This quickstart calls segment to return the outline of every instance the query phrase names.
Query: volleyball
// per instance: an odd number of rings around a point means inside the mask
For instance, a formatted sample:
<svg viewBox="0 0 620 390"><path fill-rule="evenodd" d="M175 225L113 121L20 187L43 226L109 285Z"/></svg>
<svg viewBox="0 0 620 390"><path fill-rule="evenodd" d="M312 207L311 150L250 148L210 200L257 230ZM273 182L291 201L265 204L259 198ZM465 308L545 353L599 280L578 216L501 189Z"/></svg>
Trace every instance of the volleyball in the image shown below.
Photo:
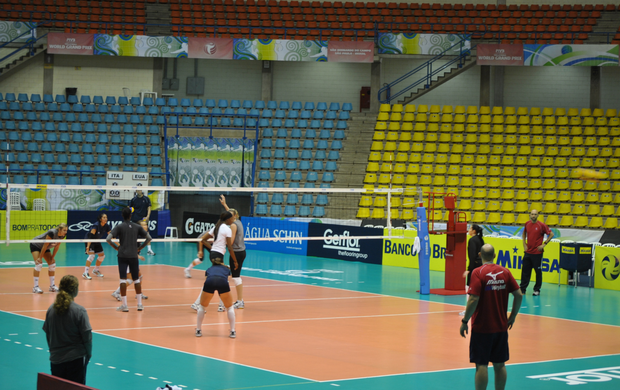
<svg viewBox="0 0 620 390"><path fill-rule="evenodd" d="M615 255L609 255L602 259L601 266L601 271L604 278L610 281L616 280L620 274L620 261Z"/></svg>
<svg viewBox="0 0 620 390"><path fill-rule="evenodd" d="M135 211L133 207L130 207L132 213Z"/></svg>
<svg viewBox="0 0 620 390"><path fill-rule="evenodd" d="M604 173L589 169L588 169L577 168L573 170L575 176L582 180L586 180L597 181L603 179L604 179L605 174Z"/></svg>

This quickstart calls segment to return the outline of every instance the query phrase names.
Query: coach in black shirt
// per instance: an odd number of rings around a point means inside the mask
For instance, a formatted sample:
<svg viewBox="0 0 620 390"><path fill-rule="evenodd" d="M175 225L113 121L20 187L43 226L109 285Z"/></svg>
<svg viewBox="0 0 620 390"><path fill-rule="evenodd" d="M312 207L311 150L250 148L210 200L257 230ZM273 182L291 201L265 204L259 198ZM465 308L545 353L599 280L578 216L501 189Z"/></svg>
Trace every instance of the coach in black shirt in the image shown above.
<svg viewBox="0 0 620 390"><path fill-rule="evenodd" d="M127 299L126 295L127 285L127 281L126 283L128 267L135 287L136 295L138 302L138 311L143 311L141 287L139 276L139 253L144 247L148 245L152 238L140 225L130 221L132 216L131 209L127 206L122 212L124 222L116 226L108 235L106 240L114 249L118 251L118 263L120 279L120 291L122 299L122 305L116 310L125 312L129 311L127 305ZM137 242L138 238L145 238L146 240L138 247ZM120 246L111 240L118 237Z"/></svg>
<svg viewBox="0 0 620 390"><path fill-rule="evenodd" d="M144 218L148 222L150 217L151 209L151 203L149 198L143 194L142 190L137 190L136 195L130 202L129 207L133 207L133 212L131 216L131 221L137 223Z"/></svg>

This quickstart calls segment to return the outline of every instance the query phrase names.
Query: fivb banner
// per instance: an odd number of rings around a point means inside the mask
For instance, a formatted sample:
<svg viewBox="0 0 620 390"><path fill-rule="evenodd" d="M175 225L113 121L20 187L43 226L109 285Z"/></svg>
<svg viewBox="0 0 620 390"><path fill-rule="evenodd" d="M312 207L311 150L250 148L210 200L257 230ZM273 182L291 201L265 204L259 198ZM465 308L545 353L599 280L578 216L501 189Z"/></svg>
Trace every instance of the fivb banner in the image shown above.
<svg viewBox="0 0 620 390"><path fill-rule="evenodd" d="M91 225L96 222L98 217L101 213L105 213L108 218L108 223L111 229L123 222L122 214L121 211L83 211L71 210L65 213L67 213L66 221L69 226L68 228L67 239L85 239L86 235L91 228ZM151 211L148 227L149 233L153 239L158 237L158 211Z"/></svg>
<svg viewBox="0 0 620 390"><path fill-rule="evenodd" d="M620 291L620 248L611 247L597 246L595 249L595 270L594 287L597 288Z"/></svg>
<svg viewBox="0 0 620 390"><path fill-rule="evenodd" d="M240 217L244 228L244 236L246 240L245 244L247 249L251 249L275 252L279 253L305 255L307 254L307 240L301 240L302 237L308 237L308 223L296 222L274 218ZM252 238L267 239L271 240L251 241L247 241Z"/></svg>
<svg viewBox="0 0 620 390"><path fill-rule="evenodd" d="M522 66L524 61L523 56L523 45L503 44L480 44L476 46L477 60L478 65L512 66Z"/></svg>
<svg viewBox="0 0 620 390"><path fill-rule="evenodd" d="M94 34L82 34L60 33L54 33L50 32L48 35L48 53L53 54L89 55L93 55L94 51Z"/></svg>
<svg viewBox="0 0 620 390"><path fill-rule="evenodd" d="M413 230L404 230L401 238L384 239L383 246L383 265L387 265L411 268L419 268L418 257L413 251L414 238L418 233ZM521 279L522 260L524 255L522 240L484 236L484 241L494 246L496 253L495 263L508 269L516 279ZM551 242L545 249L542 262L543 282L552 283L558 283L559 273L559 243ZM430 249L431 253L430 266L430 271L445 271L445 257L446 235L430 235ZM535 275L533 271L531 281L535 281ZM392 230L392 235L399 231Z"/></svg>
<svg viewBox="0 0 620 390"><path fill-rule="evenodd" d="M459 54L461 49L461 45L455 45L460 41L464 40L462 48L468 50L471 46L471 42L465 35L447 34L427 34L405 33L380 33L378 37L378 54L398 54L435 55L440 54L452 47L450 54Z"/></svg>
<svg viewBox="0 0 620 390"><path fill-rule="evenodd" d="M188 54L189 58L212 59L233 59L233 38L213 38L209 37L205 38L189 37L188 40Z"/></svg>
<svg viewBox="0 0 620 390"><path fill-rule="evenodd" d="M219 215L214 214L191 212L183 212L183 225L181 233L181 238L197 238L201 234L214 228L219 219Z"/></svg>
<svg viewBox="0 0 620 390"><path fill-rule="evenodd" d="M382 264L382 239L375 239L371 238L363 239L350 238L357 236L371 236L380 237L383 233L382 229L367 228L317 223L310 223L308 229L309 236L314 237L323 237L323 240L312 240L308 242L307 256L330 258L376 264Z"/></svg>

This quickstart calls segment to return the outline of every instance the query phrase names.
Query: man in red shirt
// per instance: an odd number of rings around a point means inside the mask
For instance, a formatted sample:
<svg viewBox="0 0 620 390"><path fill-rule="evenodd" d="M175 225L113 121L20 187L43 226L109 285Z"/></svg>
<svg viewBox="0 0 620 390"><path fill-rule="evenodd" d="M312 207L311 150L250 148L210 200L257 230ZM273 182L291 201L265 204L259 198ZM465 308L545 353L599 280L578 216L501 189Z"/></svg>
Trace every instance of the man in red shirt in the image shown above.
<svg viewBox="0 0 620 390"><path fill-rule="evenodd" d="M533 209L530 213L530 221L526 222L522 235L525 254L522 261L522 272L520 288L524 295L531 279L532 268L535 270L536 280L533 295L539 297L542 284L542 259L545 246L550 242L554 235L547 225L537 220L539 214L537 210ZM544 239L545 234L548 236L546 242Z"/></svg>
<svg viewBox="0 0 620 390"><path fill-rule="evenodd" d="M469 290L470 295L460 329L461 336L465 338L468 331L468 320L472 318L472 327L470 339L470 362L476 364L475 385L476 390L486 389L488 382L488 364L492 361L495 374L495 390L501 390L505 388L507 377L505 362L509 360L508 331L513 325L521 306L522 296L519 286L509 270L493 263L496 255L493 245L486 244L481 247L480 255L483 265L472 271ZM510 293L514 297L510 317L506 316Z"/></svg>

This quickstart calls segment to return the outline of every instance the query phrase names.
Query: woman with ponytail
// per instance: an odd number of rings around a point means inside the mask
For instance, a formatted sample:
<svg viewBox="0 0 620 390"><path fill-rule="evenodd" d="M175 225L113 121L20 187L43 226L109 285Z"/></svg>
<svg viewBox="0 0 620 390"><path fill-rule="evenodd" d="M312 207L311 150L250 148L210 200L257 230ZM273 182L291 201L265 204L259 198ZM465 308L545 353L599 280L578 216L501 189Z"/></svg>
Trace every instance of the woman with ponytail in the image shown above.
<svg viewBox="0 0 620 390"><path fill-rule="evenodd" d="M201 329L206 309L214 295L216 290L227 312L230 327L230 338L236 338L235 323L235 317L232 294L230 292L230 287L228 282L228 278L231 274L230 268L224 264L224 257L227 247L234 264L234 270L239 266L232 247L233 243L232 232L230 226L234 221L234 215L227 211L221 215L215 227L208 232L202 239L199 244L199 250L198 257L203 258L203 246L210 250L210 258L212 265L206 272L206 278L200 298L200 302L197 306L197 325L195 333L196 337L202 337ZM213 237L213 243L207 241Z"/></svg>
<svg viewBox="0 0 620 390"><path fill-rule="evenodd" d="M473 224L470 229L468 233L471 237L468 242L468 261L469 259L468 267L463 276L466 278L466 298L468 299L469 295L468 295L470 280L471 272L476 268L482 265L482 260L480 254L481 249L484 244L483 231L481 227L477 224ZM464 311L459 314L464 315Z"/></svg>
<svg viewBox="0 0 620 390"><path fill-rule="evenodd" d="M60 282L59 289L55 302L48 308L43 328L45 332L50 353L51 369L52 375L85 385L86 371L87 366L92 354L92 330L86 309L74 302L74 298L78 295L79 287L78 279L72 275L65 275Z"/></svg>

